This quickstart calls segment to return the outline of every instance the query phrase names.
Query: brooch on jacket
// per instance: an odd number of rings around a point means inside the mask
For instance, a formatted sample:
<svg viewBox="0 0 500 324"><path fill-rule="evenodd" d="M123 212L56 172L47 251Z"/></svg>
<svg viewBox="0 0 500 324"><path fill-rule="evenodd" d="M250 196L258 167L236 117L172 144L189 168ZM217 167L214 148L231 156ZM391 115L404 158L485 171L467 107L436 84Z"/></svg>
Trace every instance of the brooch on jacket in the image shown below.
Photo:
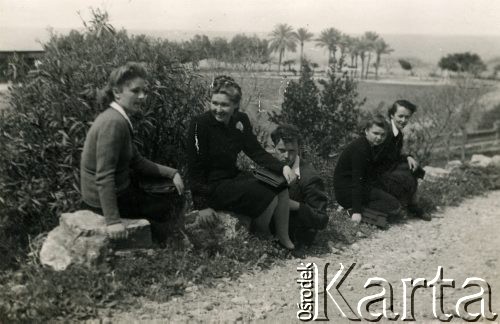
<svg viewBox="0 0 500 324"><path fill-rule="evenodd" d="M243 132L244 128L243 123L242 125L241 121L238 121L236 124L236 129L237 129L241 132Z"/></svg>

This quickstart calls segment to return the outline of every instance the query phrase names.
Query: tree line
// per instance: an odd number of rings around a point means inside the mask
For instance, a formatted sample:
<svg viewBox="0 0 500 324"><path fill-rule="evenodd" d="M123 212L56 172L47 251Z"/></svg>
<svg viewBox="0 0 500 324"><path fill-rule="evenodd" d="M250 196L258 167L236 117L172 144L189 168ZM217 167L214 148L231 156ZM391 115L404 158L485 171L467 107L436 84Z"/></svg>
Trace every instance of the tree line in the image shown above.
<svg viewBox="0 0 500 324"><path fill-rule="evenodd" d="M353 69L356 77L359 64L361 65L360 78L368 78L371 64L375 67L375 75L377 79L382 55L391 53L393 50L381 36L375 32L369 31L358 37L351 36L333 28L325 29L317 36L306 28L300 28L296 30L288 24L277 24L269 35L269 39L262 39L255 35L251 36L243 34L237 34L229 40L222 37L216 37L212 39L205 35L196 35L188 41L178 42L171 42L177 51L177 55L183 63L191 62L196 67L201 60L208 59L214 59L220 62L245 64L249 66L253 64L271 64L271 54L275 52L278 56L278 74L281 70L281 66L294 64L295 60L282 61L286 52L296 52L298 47L300 48L299 65L303 66L304 54L304 46L306 42L314 41L316 46L326 49L328 53L328 63Z"/></svg>

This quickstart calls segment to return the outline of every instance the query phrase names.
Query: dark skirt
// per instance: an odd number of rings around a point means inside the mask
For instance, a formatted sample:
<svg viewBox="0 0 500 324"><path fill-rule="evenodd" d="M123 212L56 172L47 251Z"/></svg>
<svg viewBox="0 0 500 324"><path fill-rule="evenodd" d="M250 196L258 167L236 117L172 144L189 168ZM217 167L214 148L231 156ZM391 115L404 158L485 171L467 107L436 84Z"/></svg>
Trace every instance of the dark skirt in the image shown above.
<svg viewBox="0 0 500 324"><path fill-rule="evenodd" d="M263 183L258 180L249 172L240 172L236 177L229 179L225 179L217 182L214 190L209 200L209 206L216 210L225 210L240 214L254 218L260 216L282 189L278 189Z"/></svg>
<svg viewBox="0 0 500 324"><path fill-rule="evenodd" d="M412 196L416 193L418 184L417 178L413 174L410 169L407 162L402 162L396 166L393 170L386 172L379 176L378 180L375 185L398 199L403 205L407 205L411 200Z"/></svg>

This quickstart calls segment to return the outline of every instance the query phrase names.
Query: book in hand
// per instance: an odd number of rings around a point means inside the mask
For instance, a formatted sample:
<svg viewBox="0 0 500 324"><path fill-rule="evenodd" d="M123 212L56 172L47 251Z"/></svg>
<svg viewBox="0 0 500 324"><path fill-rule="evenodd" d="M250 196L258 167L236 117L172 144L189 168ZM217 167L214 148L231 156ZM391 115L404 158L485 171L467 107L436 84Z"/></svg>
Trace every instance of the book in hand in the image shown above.
<svg viewBox="0 0 500 324"><path fill-rule="evenodd" d="M287 180L285 178L282 174L278 174L276 173L263 168L259 168L252 171L255 177L256 178L260 181L269 185L275 188L284 188L288 186Z"/></svg>

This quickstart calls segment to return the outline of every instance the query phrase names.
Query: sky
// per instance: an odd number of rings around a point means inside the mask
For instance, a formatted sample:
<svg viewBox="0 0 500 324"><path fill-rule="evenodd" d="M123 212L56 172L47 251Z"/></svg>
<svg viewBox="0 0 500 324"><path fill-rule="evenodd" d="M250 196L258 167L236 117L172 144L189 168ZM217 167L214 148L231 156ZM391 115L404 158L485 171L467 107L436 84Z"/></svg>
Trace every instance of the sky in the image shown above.
<svg viewBox="0 0 500 324"><path fill-rule="evenodd" d="M110 15L111 24L119 28L148 30L186 30L202 32L206 31L253 32L270 32L277 23L287 23L296 28L305 27L314 32L318 32L325 28L334 27L348 34L360 34L368 30L383 34L469 35L500 35L500 0L246 0L78 0L0 0L0 39L2 35L2 29L26 27L35 28L78 28L82 26L78 11L86 20L89 16L89 7L105 9Z"/></svg>

